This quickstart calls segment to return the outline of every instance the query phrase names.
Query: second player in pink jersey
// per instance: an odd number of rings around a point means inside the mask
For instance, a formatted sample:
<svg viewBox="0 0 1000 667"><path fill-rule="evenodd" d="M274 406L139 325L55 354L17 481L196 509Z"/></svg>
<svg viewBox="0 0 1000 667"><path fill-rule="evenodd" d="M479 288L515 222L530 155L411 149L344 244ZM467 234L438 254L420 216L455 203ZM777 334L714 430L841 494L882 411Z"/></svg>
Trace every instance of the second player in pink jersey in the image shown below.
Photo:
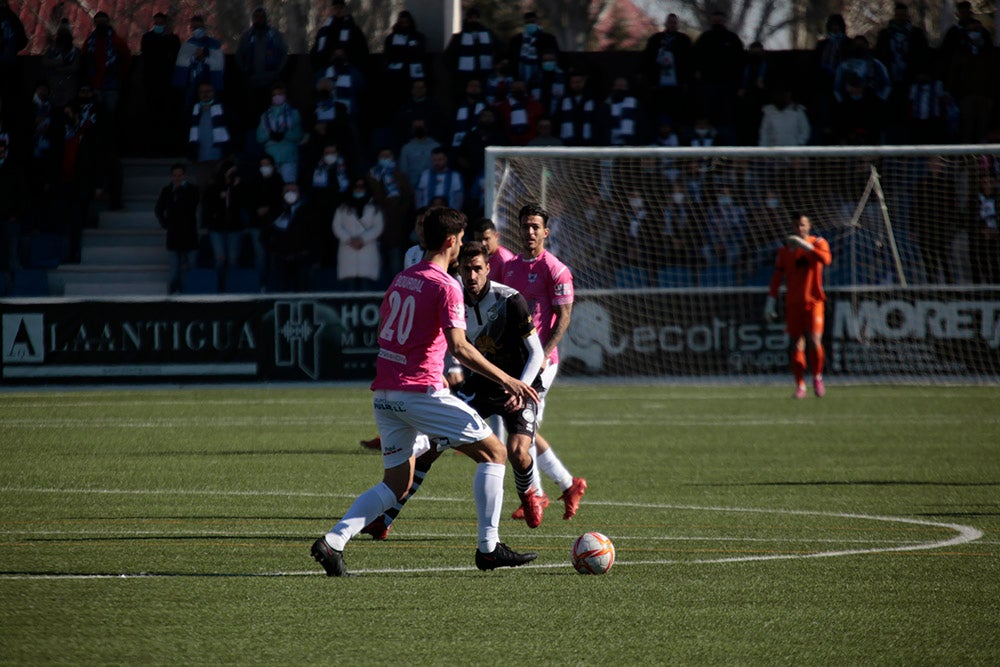
<svg viewBox="0 0 1000 667"><path fill-rule="evenodd" d="M501 282L521 293L526 300L546 357L541 377L543 387L536 420L540 429L545 409L545 399L558 371L558 344L569 327L574 297L572 273L565 265L545 249L545 243L550 233L548 212L536 202L522 206L518 216L519 231L524 251L505 263ZM531 453L535 463L533 488L542 496L542 506L548 505L548 499L542 491L540 470L557 483L562 491L560 498L565 504L564 519L570 519L577 513L580 500L587 487L586 479L572 476L556 455L545 438L537 431ZM519 508L513 515L516 519L523 518L523 508Z"/></svg>

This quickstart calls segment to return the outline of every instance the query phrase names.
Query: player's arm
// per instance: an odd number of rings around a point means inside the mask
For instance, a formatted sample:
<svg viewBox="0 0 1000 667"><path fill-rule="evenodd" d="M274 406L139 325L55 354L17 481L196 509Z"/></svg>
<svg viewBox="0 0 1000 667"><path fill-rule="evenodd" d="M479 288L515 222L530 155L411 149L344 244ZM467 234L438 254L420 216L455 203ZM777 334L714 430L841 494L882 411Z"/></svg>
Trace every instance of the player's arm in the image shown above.
<svg viewBox="0 0 1000 667"><path fill-rule="evenodd" d="M553 310L555 317L555 321L549 338L546 342L543 349L546 359L557 346L568 329L571 319L572 303L554 305Z"/></svg>
<svg viewBox="0 0 1000 667"><path fill-rule="evenodd" d="M534 401L539 401L538 393L528 384L509 375L486 359L465 336L465 330L455 327L444 329L450 353L463 365L473 371L500 384L511 395L523 398L529 398Z"/></svg>
<svg viewBox="0 0 1000 667"><path fill-rule="evenodd" d="M523 339L524 344L528 352L528 357L521 375L520 380L530 385L538 375L542 368L543 363L546 358L540 339L534 328L531 333Z"/></svg>

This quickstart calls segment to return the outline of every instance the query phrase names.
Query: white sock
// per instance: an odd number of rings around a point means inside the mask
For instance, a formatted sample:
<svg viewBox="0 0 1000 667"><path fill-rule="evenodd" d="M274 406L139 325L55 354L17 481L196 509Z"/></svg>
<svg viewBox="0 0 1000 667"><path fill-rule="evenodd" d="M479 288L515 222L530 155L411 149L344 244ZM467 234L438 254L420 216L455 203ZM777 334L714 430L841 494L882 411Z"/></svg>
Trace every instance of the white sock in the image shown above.
<svg viewBox="0 0 1000 667"><path fill-rule="evenodd" d="M540 465L538 463L538 458L537 447L533 438L529 450L530 455L535 464L532 470L532 486L534 487L536 494L543 494L542 482Z"/></svg>
<svg viewBox="0 0 1000 667"><path fill-rule="evenodd" d="M478 525L478 550L488 554L493 551L499 541L499 523L501 514L503 495L503 484L506 466L502 464L482 462L478 464L473 481L473 493L477 509Z"/></svg>
<svg viewBox="0 0 1000 667"><path fill-rule="evenodd" d="M541 468L544 473L559 485L563 492L572 485L572 476L556 455L552 448L538 455L536 459L536 469Z"/></svg>
<svg viewBox="0 0 1000 667"><path fill-rule="evenodd" d="M326 541L332 549L342 551L350 539L361 531L365 526L394 505L397 500L396 496L383 481L359 495L339 522L331 530L326 536Z"/></svg>

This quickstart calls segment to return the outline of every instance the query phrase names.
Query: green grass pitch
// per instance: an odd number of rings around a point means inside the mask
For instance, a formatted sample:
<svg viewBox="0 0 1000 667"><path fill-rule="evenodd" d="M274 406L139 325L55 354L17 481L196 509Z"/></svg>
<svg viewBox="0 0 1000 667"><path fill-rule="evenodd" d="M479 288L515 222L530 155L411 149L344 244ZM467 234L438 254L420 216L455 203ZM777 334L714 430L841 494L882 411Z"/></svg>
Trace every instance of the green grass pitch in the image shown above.
<svg viewBox="0 0 1000 667"><path fill-rule="evenodd" d="M359 386L7 391L0 398L0 663L106 664L597 664L996 665L1000 655L1000 387L830 387L828 397L795 402L785 387L590 385L562 382L551 395L543 430L569 469L591 483L577 518L563 522L558 488L546 483L553 502L537 531L508 518L517 501L509 472L501 536L512 547L540 552L536 566L482 573L474 569L475 515L471 497L472 464L459 454L441 458L384 543L358 536L344 553L355 578L329 579L309 556L309 545L332 525L356 495L381 477L380 457L357 446L374 432L369 391ZM618 562L606 576L579 576L568 563L572 540L589 529L606 533L616 544Z"/></svg>

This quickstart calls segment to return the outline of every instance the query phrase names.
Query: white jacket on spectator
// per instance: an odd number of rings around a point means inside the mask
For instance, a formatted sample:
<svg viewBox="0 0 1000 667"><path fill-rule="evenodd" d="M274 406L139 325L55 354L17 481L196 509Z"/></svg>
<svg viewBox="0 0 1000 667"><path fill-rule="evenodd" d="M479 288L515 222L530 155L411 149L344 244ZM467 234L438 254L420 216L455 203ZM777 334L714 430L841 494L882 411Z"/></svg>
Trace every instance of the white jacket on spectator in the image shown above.
<svg viewBox="0 0 1000 667"><path fill-rule="evenodd" d="M360 219L355 207L349 203L343 204L337 208L332 221L332 230L339 243L337 262L337 271L338 279L363 278L378 280L381 268L381 263L378 240L384 230L384 222L382 212L370 202L365 205Z"/></svg>
<svg viewBox="0 0 1000 667"><path fill-rule="evenodd" d="M759 145L763 147L788 146L805 146L809 141L811 130L805 108L801 105L792 103L780 109L773 104L769 104L763 107L762 111L763 115L759 132Z"/></svg>

